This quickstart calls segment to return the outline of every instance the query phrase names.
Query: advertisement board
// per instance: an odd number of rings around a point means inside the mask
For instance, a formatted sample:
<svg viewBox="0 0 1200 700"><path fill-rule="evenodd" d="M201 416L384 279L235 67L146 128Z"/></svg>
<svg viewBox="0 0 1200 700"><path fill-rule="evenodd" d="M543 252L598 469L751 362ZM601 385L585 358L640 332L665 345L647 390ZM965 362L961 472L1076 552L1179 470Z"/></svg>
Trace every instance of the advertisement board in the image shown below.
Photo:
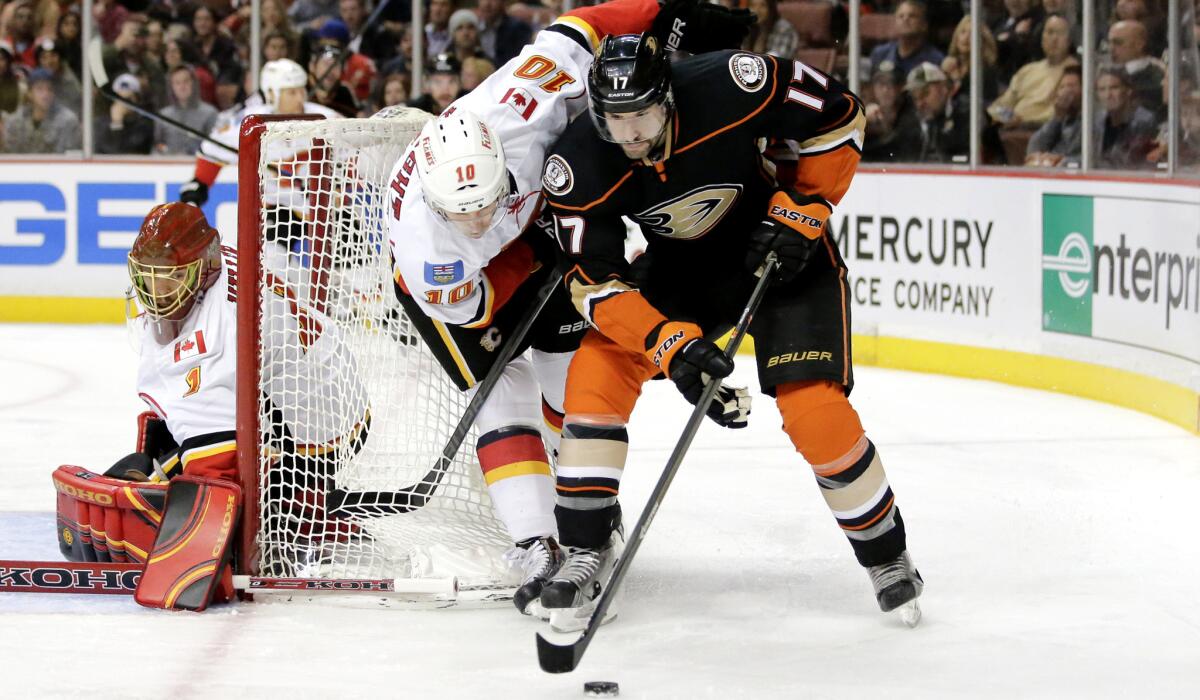
<svg viewBox="0 0 1200 700"><path fill-rule="evenodd" d="M1011 380L1016 369L967 367L958 346L1011 353L1004 357L1049 357L1145 375L1187 391L1170 399L1172 420L1198 429L1200 378L1200 185L1183 182L1127 181L1069 175L866 170L860 173L829 224L848 267L856 350L888 338L927 343L918 347L928 356L934 342L947 366L931 365L928 358L895 358L891 365ZM145 162L4 161L0 171L0 320L120 320L118 301L128 285L124 258L143 216L153 205L177 197L179 186L191 178L191 161ZM230 244L236 239L236 172L226 167L204 210ZM1064 390L1051 376L1034 375L1026 384ZM103 302L91 316L81 313L85 301ZM1102 381L1084 372L1078 382Z"/></svg>

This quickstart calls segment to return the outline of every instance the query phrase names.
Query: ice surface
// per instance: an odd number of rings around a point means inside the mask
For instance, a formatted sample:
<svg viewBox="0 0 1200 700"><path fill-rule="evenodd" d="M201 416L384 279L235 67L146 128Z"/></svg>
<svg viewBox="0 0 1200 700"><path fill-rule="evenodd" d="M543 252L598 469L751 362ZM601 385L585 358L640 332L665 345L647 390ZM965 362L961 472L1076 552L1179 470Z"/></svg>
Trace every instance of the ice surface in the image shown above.
<svg viewBox="0 0 1200 700"><path fill-rule="evenodd" d="M600 631L577 672L555 677L537 670L533 633L542 626L510 609L412 611L245 604L200 614L142 611L129 598L0 594L0 677L12 697L235 697L576 698L585 680L618 680L622 698L708 698L891 697L931 698L1200 697L1200 546L1196 542L1195 504L1200 488L1200 439L1162 421L1107 405L985 382L861 368L853 400L884 461L908 526L910 550L926 581L922 624L912 631L876 609L870 585L824 505L810 471L789 446L771 400L757 395L750 427L737 432L704 425L632 569L618 620ZM0 558L54 558L52 469L65 462L102 470L131 448L139 403L133 393L134 361L122 328L106 326L13 326L0 326L0 438L7 449L0 465ZM630 428L631 452L622 491L629 525L634 521L689 412L669 382L649 384ZM752 362L740 357L737 377L755 384Z"/></svg>

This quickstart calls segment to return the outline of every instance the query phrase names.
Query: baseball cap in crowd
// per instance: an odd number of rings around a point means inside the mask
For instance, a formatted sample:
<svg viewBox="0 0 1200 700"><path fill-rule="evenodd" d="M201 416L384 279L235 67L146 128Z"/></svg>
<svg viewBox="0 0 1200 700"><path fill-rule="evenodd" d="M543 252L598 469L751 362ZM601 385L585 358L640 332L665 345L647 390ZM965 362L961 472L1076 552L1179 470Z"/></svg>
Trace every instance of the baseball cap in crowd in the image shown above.
<svg viewBox="0 0 1200 700"><path fill-rule="evenodd" d="M431 63L429 69L429 74L451 74L458 75L462 69L460 63L453 53L441 53L436 56Z"/></svg>
<svg viewBox="0 0 1200 700"><path fill-rule="evenodd" d="M31 87L40 82L53 82L54 78L54 74L50 70L43 68L38 68L31 71L27 77L27 85Z"/></svg>
<svg viewBox="0 0 1200 700"><path fill-rule="evenodd" d="M478 19L476 13L469 9L461 9L454 12L448 20L448 29L451 34L460 26L464 24L472 24L478 26Z"/></svg>
<svg viewBox="0 0 1200 700"><path fill-rule="evenodd" d="M129 73L123 73L116 78L113 82L113 90L119 93L123 91L129 91L137 94L141 94L141 83L137 77Z"/></svg>
<svg viewBox="0 0 1200 700"><path fill-rule="evenodd" d="M948 79L946 75L939 67L932 63L925 61L910 71L906 79L905 89L910 91L923 88L931 84L942 82L946 82Z"/></svg>
<svg viewBox="0 0 1200 700"><path fill-rule="evenodd" d="M317 32L317 39L323 41L327 40L334 41L341 45L347 45L350 41L350 33L346 24L342 21L338 19L328 19Z"/></svg>

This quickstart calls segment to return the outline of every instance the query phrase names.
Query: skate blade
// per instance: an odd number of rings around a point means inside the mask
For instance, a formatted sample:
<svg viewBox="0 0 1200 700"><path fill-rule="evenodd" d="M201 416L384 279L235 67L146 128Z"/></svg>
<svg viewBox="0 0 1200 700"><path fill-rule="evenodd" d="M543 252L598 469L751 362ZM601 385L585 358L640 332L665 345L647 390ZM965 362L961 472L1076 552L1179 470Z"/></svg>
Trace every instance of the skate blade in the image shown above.
<svg viewBox="0 0 1200 700"><path fill-rule="evenodd" d="M922 612L918 602L915 598L895 609L900 619L907 627L912 628L916 627L922 619Z"/></svg>
<svg viewBox="0 0 1200 700"><path fill-rule="evenodd" d="M579 632L585 629L596 606L592 603L575 608L552 609L548 611L550 627L554 632L567 633ZM604 626L616 618L618 611L611 604L600 624Z"/></svg>

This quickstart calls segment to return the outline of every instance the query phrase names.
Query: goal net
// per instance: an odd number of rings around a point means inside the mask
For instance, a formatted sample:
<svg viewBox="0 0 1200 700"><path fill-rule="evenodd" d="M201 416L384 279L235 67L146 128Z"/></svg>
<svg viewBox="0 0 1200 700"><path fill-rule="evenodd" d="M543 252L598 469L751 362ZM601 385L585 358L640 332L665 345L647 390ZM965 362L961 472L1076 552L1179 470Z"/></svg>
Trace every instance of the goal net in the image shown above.
<svg viewBox="0 0 1200 700"><path fill-rule="evenodd" d="M441 456L466 406L466 397L452 384L416 332L395 297L387 232L394 197L387 179L394 164L430 115L416 109L366 119L314 120L251 118L242 126L239 174L238 282L239 367L238 418L239 464L246 495L239 574L305 579L455 579L463 591L500 591L518 584L503 555L512 544L494 512L474 452L474 437L469 435L451 461Z"/></svg>

